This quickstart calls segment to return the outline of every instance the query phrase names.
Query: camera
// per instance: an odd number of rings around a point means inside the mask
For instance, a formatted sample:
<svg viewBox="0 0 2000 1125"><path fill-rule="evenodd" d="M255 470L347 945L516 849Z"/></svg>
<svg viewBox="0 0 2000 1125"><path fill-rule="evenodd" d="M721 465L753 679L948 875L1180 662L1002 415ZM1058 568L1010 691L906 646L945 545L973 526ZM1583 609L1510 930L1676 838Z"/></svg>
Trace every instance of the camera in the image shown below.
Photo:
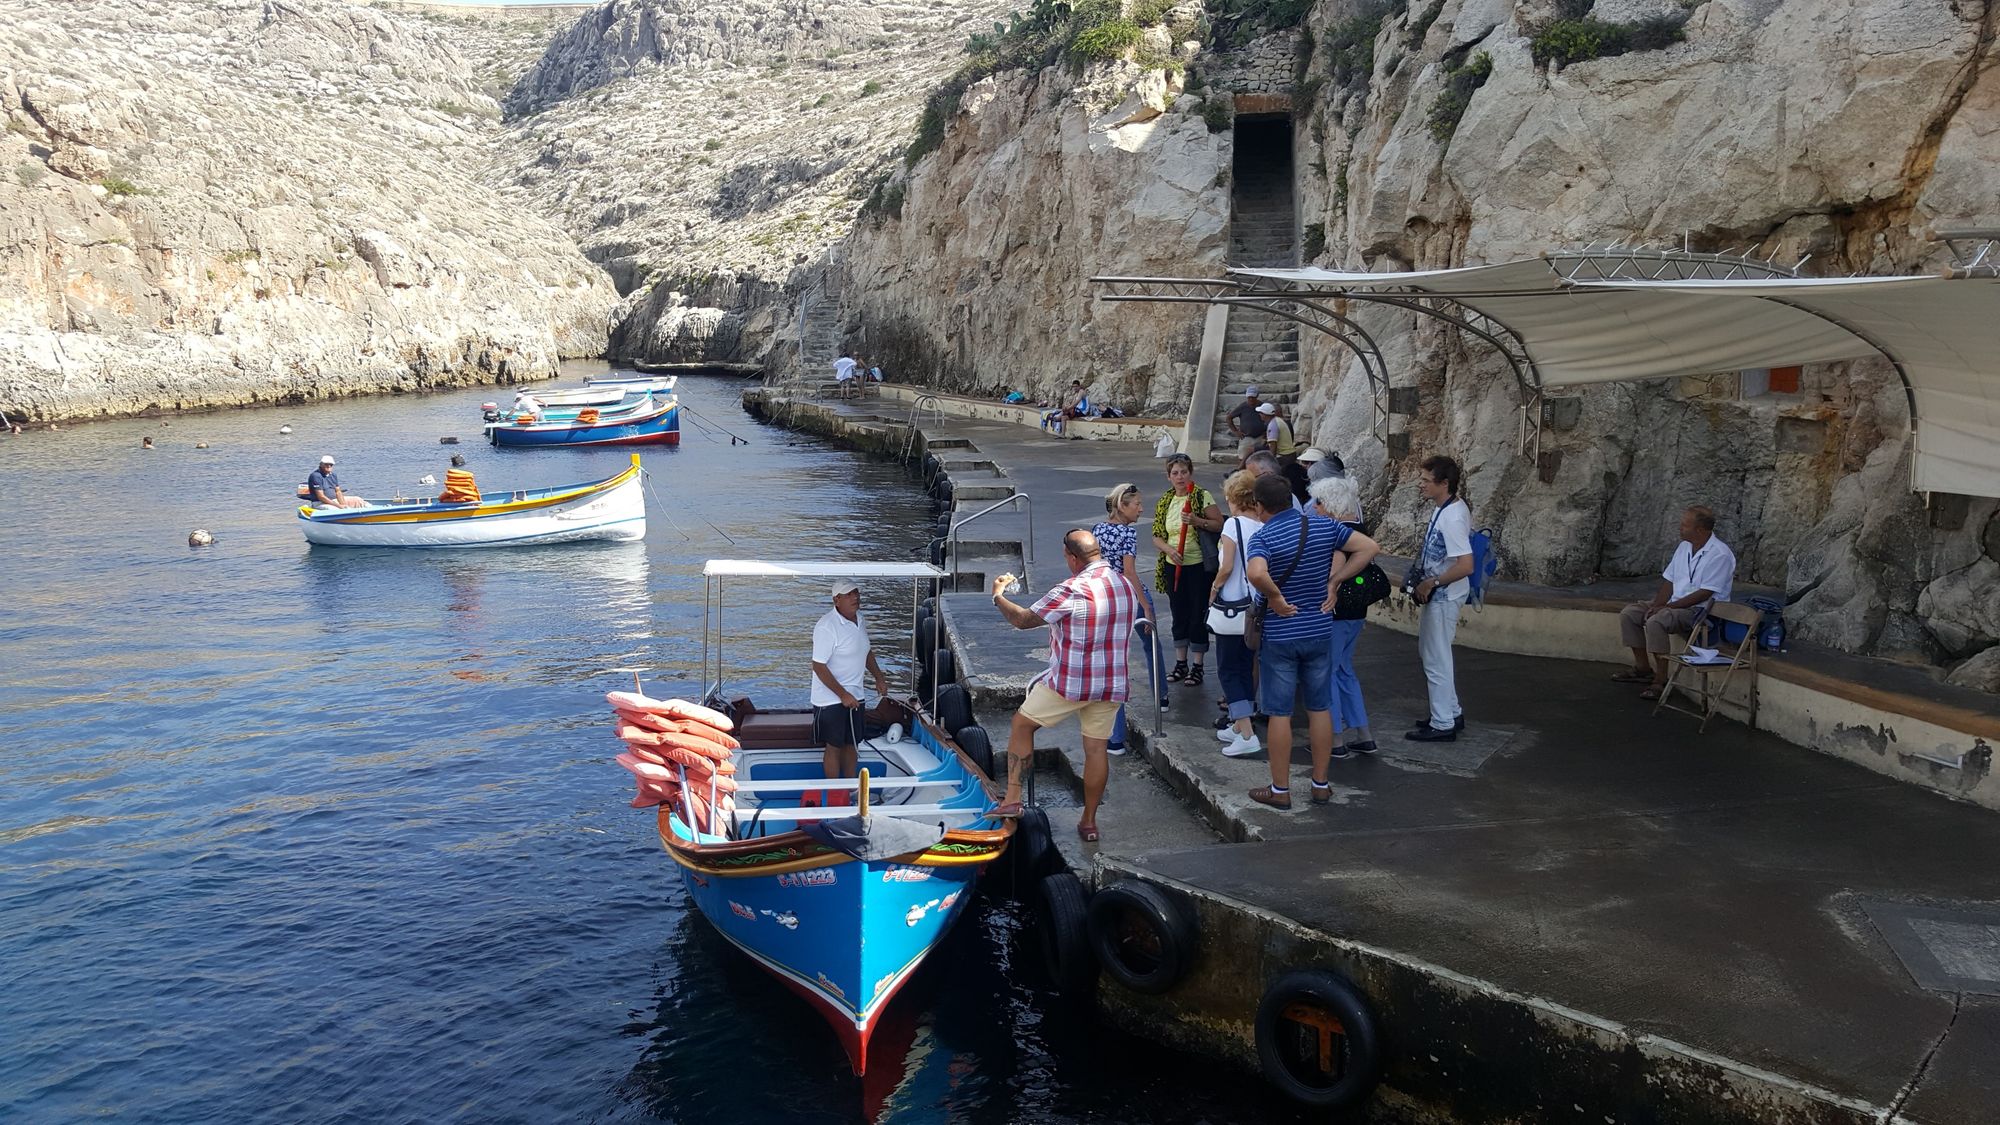
<svg viewBox="0 0 2000 1125"><path fill-rule="evenodd" d="M1401 586L1401 593L1420 606L1424 601L1416 595L1416 588L1423 579L1419 574L1416 566L1412 565L1405 571Z"/></svg>

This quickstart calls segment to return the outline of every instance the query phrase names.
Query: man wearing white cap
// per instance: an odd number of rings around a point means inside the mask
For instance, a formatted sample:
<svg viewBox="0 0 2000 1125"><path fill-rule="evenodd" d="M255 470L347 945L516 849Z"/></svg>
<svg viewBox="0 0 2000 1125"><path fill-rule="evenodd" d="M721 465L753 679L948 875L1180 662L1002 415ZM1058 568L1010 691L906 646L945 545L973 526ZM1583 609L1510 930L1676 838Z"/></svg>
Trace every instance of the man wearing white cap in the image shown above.
<svg viewBox="0 0 2000 1125"><path fill-rule="evenodd" d="M1245 392L1245 401L1227 415L1227 422L1231 433L1238 438L1238 453L1239 461L1251 454L1255 442L1260 438L1265 429L1265 423L1258 413L1260 403L1258 386L1249 386Z"/></svg>
<svg viewBox="0 0 2000 1125"><path fill-rule="evenodd" d="M858 765L856 745L863 729L862 703L863 671L872 674L878 695L888 695L888 682L872 651L864 623L859 618L860 593L857 584L850 580L838 580L830 587L833 606L816 624L813 631L811 701L814 710L817 741L822 742L824 775L829 778L855 777Z"/></svg>
<svg viewBox="0 0 2000 1125"><path fill-rule="evenodd" d="M1290 458L1296 454L1297 448L1291 425L1278 411L1276 404L1267 402L1258 405L1255 410L1265 420L1263 437L1269 448L1281 458Z"/></svg>
<svg viewBox="0 0 2000 1125"><path fill-rule="evenodd" d="M334 472L335 458L329 454L321 458L317 469L309 475L306 485L310 502L315 509L353 508L366 506L366 502L358 498L345 495Z"/></svg>

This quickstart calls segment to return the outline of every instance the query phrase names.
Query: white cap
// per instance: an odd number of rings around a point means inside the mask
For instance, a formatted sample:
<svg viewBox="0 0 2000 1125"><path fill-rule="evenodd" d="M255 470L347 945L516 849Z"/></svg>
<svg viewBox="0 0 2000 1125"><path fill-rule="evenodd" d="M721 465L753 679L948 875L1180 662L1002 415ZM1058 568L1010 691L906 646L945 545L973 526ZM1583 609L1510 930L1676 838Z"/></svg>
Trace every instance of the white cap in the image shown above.
<svg viewBox="0 0 2000 1125"><path fill-rule="evenodd" d="M1296 460L1301 463L1309 464L1323 460L1327 456L1324 452L1316 447L1308 447L1297 453Z"/></svg>
<svg viewBox="0 0 2000 1125"><path fill-rule="evenodd" d="M334 456L326 455L321 458L319 463L322 465L331 465L335 464Z"/></svg>
<svg viewBox="0 0 2000 1125"><path fill-rule="evenodd" d="M858 592L859 588L857 584L851 580L837 580L832 584L830 592L832 597L838 597L848 594Z"/></svg>
<svg viewBox="0 0 2000 1125"><path fill-rule="evenodd" d="M1259 403L1256 409L1257 413L1264 415L1271 415L1275 414L1277 409L1275 405L1269 402Z"/></svg>

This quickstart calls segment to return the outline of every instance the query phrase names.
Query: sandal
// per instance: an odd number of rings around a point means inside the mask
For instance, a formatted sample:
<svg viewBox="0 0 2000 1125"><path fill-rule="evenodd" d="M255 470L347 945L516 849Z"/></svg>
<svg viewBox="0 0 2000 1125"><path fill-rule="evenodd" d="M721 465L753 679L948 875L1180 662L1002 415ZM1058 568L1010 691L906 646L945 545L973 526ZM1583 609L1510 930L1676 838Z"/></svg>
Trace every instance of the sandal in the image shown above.
<svg viewBox="0 0 2000 1125"><path fill-rule="evenodd" d="M988 812L988 816L995 819L1019 819L1023 814L1024 810L1022 801L1013 801L998 805Z"/></svg>
<svg viewBox="0 0 2000 1125"><path fill-rule="evenodd" d="M1199 686L1203 684L1205 673L1203 664L1197 663L1192 665L1183 681L1187 686Z"/></svg>
<svg viewBox="0 0 2000 1125"><path fill-rule="evenodd" d="M1654 701L1659 699L1662 693L1662 689L1658 687L1648 687L1639 694L1639 699L1647 701Z"/></svg>
<svg viewBox="0 0 2000 1125"><path fill-rule="evenodd" d="M1614 682L1637 683L1650 683L1654 677L1650 671L1641 671L1634 669L1627 669L1614 674L1609 678Z"/></svg>
<svg viewBox="0 0 2000 1125"><path fill-rule="evenodd" d="M1085 824L1080 822L1077 827L1077 831L1083 842L1092 843L1099 841L1100 834L1096 824Z"/></svg>
<svg viewBox="0 0 2000 1125"><path fill-rule="evenodd" d="M1186 679L1189 673L1187 660L1183 659L1177 661L1165 678L1168 683L1179 683Z"/></svg>

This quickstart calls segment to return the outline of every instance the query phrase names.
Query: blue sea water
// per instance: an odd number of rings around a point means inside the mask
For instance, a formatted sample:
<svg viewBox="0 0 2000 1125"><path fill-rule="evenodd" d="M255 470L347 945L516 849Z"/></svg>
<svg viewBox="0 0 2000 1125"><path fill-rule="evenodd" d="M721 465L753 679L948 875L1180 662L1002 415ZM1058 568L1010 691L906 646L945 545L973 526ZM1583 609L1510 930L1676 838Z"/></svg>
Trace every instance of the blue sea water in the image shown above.
<svg viewBox="0 0 2000 1125"><path fill-rule="evenodd" d="M479 440L477 405L496 389L99 423L0 438L0 724L0 1120L193 1122L588 1121L1228 1121L1290 1118L1257 1082L1105 1030L1046 991L1018 907L982 900L901 998L862 1081L817 1016L727 945L690 908L622 769L602 696L644 668L649 687L690 689L701 667L701 561L709 556L910 558L926 543L931 511L900 469L753 423L735 406L736 381L691 377L681 387L691 415L682 447L644 452L656 498L643 544L405 553L306 547L294 523L292 490L327 452L350 492L419 494L459 451L486 488L572 483L616 472L622 451L496 451ZM731 619L756 640L730 647L731 685L761 699L802 702L809 627L827 601L817 586L731 588ZM905 643L910 613L903 590L869 588L879 646ZM186 546L197 526L216 535L212 548Z"/></svg>

